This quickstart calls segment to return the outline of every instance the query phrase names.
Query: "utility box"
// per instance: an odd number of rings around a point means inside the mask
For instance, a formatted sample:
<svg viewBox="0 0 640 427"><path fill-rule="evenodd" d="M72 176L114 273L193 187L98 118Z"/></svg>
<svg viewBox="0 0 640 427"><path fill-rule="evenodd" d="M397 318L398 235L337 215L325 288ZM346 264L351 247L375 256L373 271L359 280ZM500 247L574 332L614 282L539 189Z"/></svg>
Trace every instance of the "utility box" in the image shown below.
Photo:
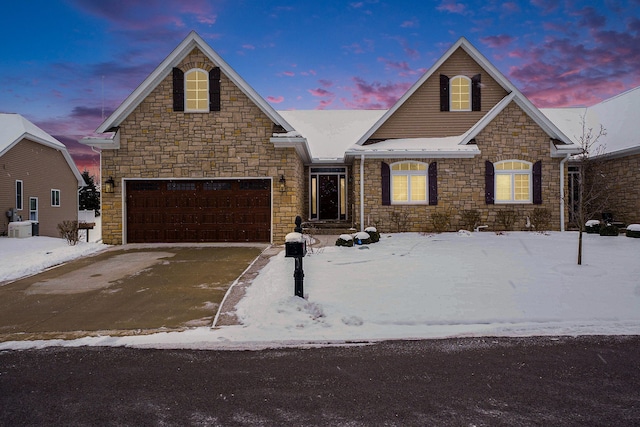
<svg viewBox="0 0 640 427"><path fill-rule="evenodd" d="M8 224L8 237L19 238L24 238L32 236L32 225L31 221L22 221L20 222L12 222Z"/></svg>

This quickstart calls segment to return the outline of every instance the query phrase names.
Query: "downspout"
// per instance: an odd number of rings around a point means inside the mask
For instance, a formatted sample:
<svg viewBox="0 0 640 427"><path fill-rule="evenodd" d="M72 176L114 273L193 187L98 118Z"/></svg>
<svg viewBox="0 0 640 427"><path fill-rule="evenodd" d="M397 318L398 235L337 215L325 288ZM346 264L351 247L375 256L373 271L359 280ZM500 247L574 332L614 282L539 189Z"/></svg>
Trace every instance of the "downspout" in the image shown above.
<svg viewBox="0 0 640 427"><path fill-rule="evenodd" d="M360 174L360 216L361 230L359 231L364 231L364 163L365 155L361 153Z"/></svg>
<svg viewBox="0 0 640 427"><path fill-rule="evenodd" d="M569 160L571 154L568 153L560 162L560 223L561 221L560 227L560 231L563 232L565 231L565 201L564 168L565 163Z"/></svg>

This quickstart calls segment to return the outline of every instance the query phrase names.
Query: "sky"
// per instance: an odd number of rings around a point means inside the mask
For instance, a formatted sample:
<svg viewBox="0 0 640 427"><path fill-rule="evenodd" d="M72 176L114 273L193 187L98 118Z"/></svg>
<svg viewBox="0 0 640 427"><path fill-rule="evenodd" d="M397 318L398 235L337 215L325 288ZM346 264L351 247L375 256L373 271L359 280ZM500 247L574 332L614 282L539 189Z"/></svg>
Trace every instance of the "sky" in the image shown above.
<svg viewBox="0 0 640 427"><path fill-rule="evenodd" d="M19 113L67 145L80 170L98 171L98 156L76 140L93 133L100 124L161 62L194 29L211 47L277 110L300 109L388 109L456 41L463 35L538 107L588 106L640 85L640 0L541 0L519 1L470 0L321 0L312 2L305 0L8 0L3 2L0 26L0 112Z"/></svg>

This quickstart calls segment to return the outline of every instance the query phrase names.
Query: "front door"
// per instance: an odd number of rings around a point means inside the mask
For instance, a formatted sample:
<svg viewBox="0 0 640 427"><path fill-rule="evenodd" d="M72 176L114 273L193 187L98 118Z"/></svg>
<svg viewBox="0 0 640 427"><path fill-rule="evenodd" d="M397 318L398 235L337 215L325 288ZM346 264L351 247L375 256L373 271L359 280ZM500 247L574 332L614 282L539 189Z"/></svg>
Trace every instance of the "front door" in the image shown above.
<svg viewBox="0 0 640 427"><path fill-rule="evenodd" d="M330 220L339 219L339 203L338 180L338 175L319 175L319 211L320 219Z"/></svg>
<svg viewBox="0 0 640 427"><path fill-rule="evenodd" d="M310 173L310 219L330 221L347 219L347 171L345 167L322 167L318 168L311 168Z"/></svg>

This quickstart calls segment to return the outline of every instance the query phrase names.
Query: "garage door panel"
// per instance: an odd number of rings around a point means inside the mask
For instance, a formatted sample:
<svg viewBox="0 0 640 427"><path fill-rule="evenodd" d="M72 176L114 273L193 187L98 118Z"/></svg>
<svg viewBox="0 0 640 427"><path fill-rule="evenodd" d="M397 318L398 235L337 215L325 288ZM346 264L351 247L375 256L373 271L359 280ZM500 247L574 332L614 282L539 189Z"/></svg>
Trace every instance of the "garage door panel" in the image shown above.
<svg viewBox="0 0 640 427"><path fill-rule="evenodd" d="M271 197L270 180L247 180L137 181L127 181L127 241L131 243L142 242L214 242L254 241L268 242L270 238L271 208Z"/></svg>

